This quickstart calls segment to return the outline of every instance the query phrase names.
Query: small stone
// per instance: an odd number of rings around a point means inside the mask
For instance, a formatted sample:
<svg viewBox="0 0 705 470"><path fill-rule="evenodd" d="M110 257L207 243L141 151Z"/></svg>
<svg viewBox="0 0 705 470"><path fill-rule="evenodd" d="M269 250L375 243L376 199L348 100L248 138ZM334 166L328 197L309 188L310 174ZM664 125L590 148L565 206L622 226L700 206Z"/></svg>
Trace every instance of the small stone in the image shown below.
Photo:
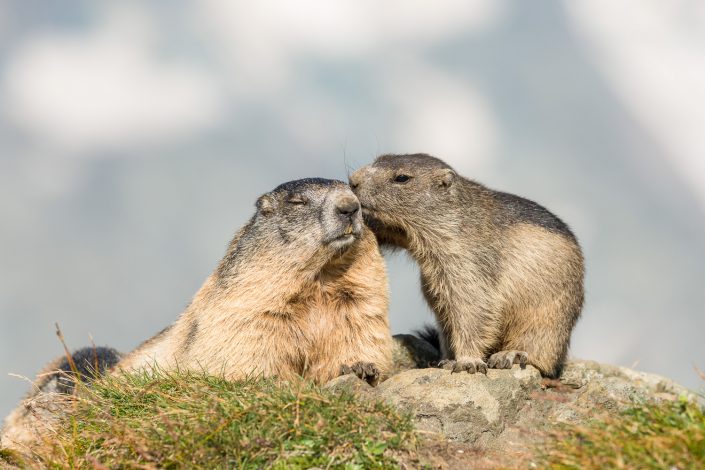
<svg viewBox="0 0 705 470"><path fill-rule="evenodd" d="M490 369L487 374L452 373L443 369L414 369L401 372L382 383L373 391L374 395L416 416L417 426L421 429L432 432L442 432L448 439L465 442L475 442L484 432L495 437L502 431L506 423L514 420L518 412L529 398L530 393L540 387L540 374L535 368L528 366L522 370L518 365L509 370Z"/></svg>
<svg viewBox="0 0 705 470"><path fill-rule="evenodd" d="M335 378L323 385L323 389L331 390L337 392L345 391L357 394L364 394L373 389L366 381L360 379L354 374L346 374Z"/></svg>

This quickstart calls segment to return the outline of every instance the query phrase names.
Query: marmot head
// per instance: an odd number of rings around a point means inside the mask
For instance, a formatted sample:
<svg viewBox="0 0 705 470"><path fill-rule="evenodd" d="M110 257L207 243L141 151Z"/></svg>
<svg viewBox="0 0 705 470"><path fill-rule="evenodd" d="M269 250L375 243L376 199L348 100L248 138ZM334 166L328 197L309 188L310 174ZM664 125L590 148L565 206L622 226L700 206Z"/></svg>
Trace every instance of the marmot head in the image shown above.
<svg viewBox="0 0 705 470"><path fill-rule="evenodd" d="M454 170L440 159L424 154L413 154L409 155L381 155L372 164L360 168L349 177L350 186L360 201L365 219L381 241L402 246L406 246L406 233L409 228L423 224L427 225L434 215L443 216L444 207L453 191L453 184L457 176Z"/></svg>
<svg viewBox="0 0 705 470"><path fill-rule="evenodd" d="M270 192L260 197L257 202L257 213L255 217L257 224L267 225L269 229L274 229L283 242L288 245L315 247L323 246L337 252L345 251L356 240L362 236L363 224L359 201L347 184L340 181L317 178L308 178L282 184Z"/></svg>

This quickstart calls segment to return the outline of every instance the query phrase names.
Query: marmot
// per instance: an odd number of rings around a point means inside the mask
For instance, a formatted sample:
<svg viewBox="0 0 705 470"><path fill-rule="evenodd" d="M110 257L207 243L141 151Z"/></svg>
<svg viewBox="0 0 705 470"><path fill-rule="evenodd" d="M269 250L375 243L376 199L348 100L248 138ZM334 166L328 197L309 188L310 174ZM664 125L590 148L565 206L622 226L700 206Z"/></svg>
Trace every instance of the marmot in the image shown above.
<svg viewBox="0 0 705 470"><path fill-rule="evenodd" d="M255 215L235 236L222 260L175 323L144 343L117 364L117 369L132 369L156 365L163 368L178 367L205 371L232 379L256 376L288 378L302 376L322 384L343 373L353 372L372 383L389 373L392 366L392 341L388 320L388 289L385 265L374 235L363 223L358 200L347 185L340 181L312 178L285 183L259 198Z"/></svg>
<svg viewBox="0 0 705 470"><path fill-rule="evenodd" d="M560 375L569 344L571 332L582 310L584 266L582 253L575 236L564 222L539 204L512 194L495 191L459 175L443 161L425 154L382 155L371 164L356 171L350 178L351 187L360 200L365 220L375 233L380 244L407 249L420 265L422 290L439 323L442 354L445 359L439 364L455 371L486 372L487 368L509 368L518 361L522 366L528 361L549 378Z"/></svg>
<svg viewBox="0 0 705 470"><path fill-rule="evenodd" d="M154 366L164 369L179 367L221 375L232 380L248 377L279 377L285 379L300 375L322 384L343 373L353 373L373 384L391 372L393 343L388 323L388 287L385 265L374 235L363 223L358 200L344 182L314 178L285 183L259 198L255 215L234 237L223 259L176 322L125 356L110 348L83 348L71 356L83 381L109 370L126 370ZM7 418L0 437L3 446L24 449L36 440L43 428L49 426L60 403L51 392L69 394L73 392L75 377L66 356L51 362L39 375L32 393Z"/></svg>

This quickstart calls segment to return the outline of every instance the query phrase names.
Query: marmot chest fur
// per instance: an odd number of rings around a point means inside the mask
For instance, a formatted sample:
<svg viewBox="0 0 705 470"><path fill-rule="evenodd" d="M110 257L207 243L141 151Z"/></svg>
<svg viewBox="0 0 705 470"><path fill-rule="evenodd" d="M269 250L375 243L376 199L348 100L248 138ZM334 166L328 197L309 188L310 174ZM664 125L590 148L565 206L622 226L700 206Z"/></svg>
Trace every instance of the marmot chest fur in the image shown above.
<svg viewBox="0 0 705 470"><path fill-rule="evenodd" d="M409 155L382 155L372 164L359 169L350 178L350 184L362 205L365 220L374 231L381 244L407 249L420 265L422 290L439 323L444 364L455 370L486 371L487 367L510 368L514 362L534 364L544 375L554 377L559 375L566 356L572 330L583 306L583 257L576 238L565 223L540 205L518 196L495 191L460 176L442 160L423 154Z"/></svg>
<svg viewBox="0 0 705 470"><path fill-rule="evenodd" d="M374 235L363 223L358 201L347 185L338 181L319 179L306 179L287 183L258 198L256 214L236 235L219 265L175 323L127 355L116 367L123 369L131 369L153 365L197 369L235 379L251 376L305 377L323 383L339 375L342 368L355 371L373 382L378 374L384 375L391 369L392 341L387 318L388 290L385 266ZM368 364L377 366L373 375Z"/></svg>

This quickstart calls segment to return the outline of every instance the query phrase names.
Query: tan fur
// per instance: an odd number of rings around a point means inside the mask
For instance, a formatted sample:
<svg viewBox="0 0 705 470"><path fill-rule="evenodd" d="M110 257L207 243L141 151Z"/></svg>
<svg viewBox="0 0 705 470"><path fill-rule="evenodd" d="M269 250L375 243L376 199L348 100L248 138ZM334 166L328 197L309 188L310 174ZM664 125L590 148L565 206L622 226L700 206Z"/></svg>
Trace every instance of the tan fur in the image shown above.
<svg viewBox="0 0 705 470"><path fill-rule="evenodd" d="M275 233L257 233L264 238L241 252L237 249L246 232L255 232L258 221L254 219L234 239L226 256L219 267L205 282L187 309L170 328L145 343L117 364L120 369L131 369L156 365L167 368L180 367L221 374L230 379L258 376L289 378L302 375L321 384L339 375L341 366L362 362L372 362L385 376L391 368L392 341L387 318L388 294L386 271L374 234L361 224L359 238L343 254L322 245L314 238L301 245L291 247L275 241ZM234 261L228 256L238 252L238 270L234 276L225 278L223 268ZM343 192L354 198L348 188L340 183L333 191Z"/></svg>
<svg viewBox="0 0 705 470"><path fill-rule="evenodd" d="M422 154L406 156L382 156L373 164L359 170L351 176L350 183L361 202L367 220L382 244L408 249L420 266L422 290L441 327L441 347L446 358L455 359L466 371L486 370L485 360L494 367L509 367L519 356L517 352L527 352L528 361L548 376L558 376L566 356L572 329L582 309L583 297L583 260L581 250L570 230L557 218L535 203L508 194L496 192L458 175L447 165L438 159ZM410 176L407 182L394 181L398 175Z"/></svg>

